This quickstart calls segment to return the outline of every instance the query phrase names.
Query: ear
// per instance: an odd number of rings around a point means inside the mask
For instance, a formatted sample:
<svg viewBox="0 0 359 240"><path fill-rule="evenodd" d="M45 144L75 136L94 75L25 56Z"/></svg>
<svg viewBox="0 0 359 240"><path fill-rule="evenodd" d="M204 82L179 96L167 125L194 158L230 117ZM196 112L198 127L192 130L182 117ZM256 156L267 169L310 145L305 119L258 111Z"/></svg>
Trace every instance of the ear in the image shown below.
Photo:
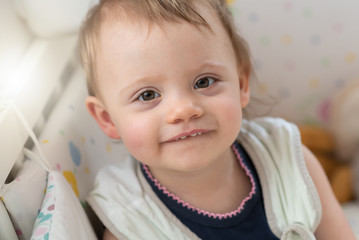
<svg viewBox="0 0 359 240"><path fill-rule="evenodd" d="M105 107L99 99L93 96L89 96L86 100L86 105L87 109L90 114L96 121L99 126L105 134L111 138L116 139L120 139L120 136L114 123L113 123L109 114Z"/></svg>
<svg viewBox="0 0 359 240"><path fill-rule="evenodd" d="M244 108L248 105L250 97L249 77L249 76L250 75L242 72L241 71L239 76L240 88L240 93L241 107Z"/></svg>

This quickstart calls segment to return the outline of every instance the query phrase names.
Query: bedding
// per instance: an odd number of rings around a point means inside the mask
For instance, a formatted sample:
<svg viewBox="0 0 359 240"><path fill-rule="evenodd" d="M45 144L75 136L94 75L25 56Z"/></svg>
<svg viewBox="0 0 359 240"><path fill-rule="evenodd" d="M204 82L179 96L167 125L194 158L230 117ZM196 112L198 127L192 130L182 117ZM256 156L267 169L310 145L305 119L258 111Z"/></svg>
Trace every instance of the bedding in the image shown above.
<svg viewBox="0 0 359 240"><path fill-rule="evenodd" d="M33 226L44 196L44 190L46 186L46 171L41 168L37 163L27 158L23 164L14 180L8 184L5 184L1 189L0 195L6 207L19 240L27 240L31 237Z"/></svg>
<svg viewBox="0 0 359 240"><path fill-rule="evenodd" d="M31 240L48 239L57 239L76 240L80 239L93 240L97 239L95 234L85 213L80 202L72 190L70 186L62 174L57 171L51 171L47 177L47 184L45 197L44 197L41 208L36 220L31 238Z"/></svg>
<svg viewBox="0 0 359 240"><path fill-rule="evenodd" d="M74 191L81 201L85 200L88 194L93 187L94 181L97 171L105 165L119 161L127 156L127 151L122 143L111 140L103 133L88 113L85 106L85 99L87 95L86 82L81 69L78 67L69 81L60 99L54 107L39 138L40 145L45 156L52 156L47 160L53 168L62 173L71 185Z"/></svg>

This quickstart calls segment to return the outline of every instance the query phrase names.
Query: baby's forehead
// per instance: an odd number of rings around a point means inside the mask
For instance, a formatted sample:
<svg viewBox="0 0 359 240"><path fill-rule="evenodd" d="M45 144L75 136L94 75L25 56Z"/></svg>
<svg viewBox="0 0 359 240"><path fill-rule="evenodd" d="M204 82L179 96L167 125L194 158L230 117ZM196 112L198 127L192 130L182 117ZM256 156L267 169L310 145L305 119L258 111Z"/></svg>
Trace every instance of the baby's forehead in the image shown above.
<svg viewBox="0 0 359 240"><path fill-rule="evenodd" d="M135 1L131 0L117 1L113 1L109 0L104 2L98 12L100 21L101 30L105 27L110 27L120 22L136 25L139 24L144 26L161 25L172 23L189 23L195 26L204 26L210 29L210 24L208 23L206 18L208 17L209 13L217 15L219 17L217 12L213 8L207 1L198 0L194 1L178 1L185 5L176 7L177 1L165 1L162 3L171 5L171 8L167 9L168 6L163 6L156 0ZM187 9L183 12L183 7ZM176 2L175 3L169 4L171 2Z"/></svg>
<svg viewBox="0 0 359 240"><path fill-rule="evenodd" d="M141 15L137 18L133 13L119 14L124 10L121 6L117 6L118 9L112 8L106 11L107 16L104 22L100 33L97 37L99 41L96 50L99 55L106 58L109 56L114 56L115 52L108 46L122 46L121 51L117 51L117 54L121 54L127 53L131 55L130 49L135 50L133 54L138 53L138 48L143 49L151 45L147 44L148 42L159 41L164 41L165 44L174 39L184 37L177 35L185 33L191 35L197 35L199 40L205 38L207 42L212 42L212 39L216 38L226 45L232 45L231 41L220 21L213 11L206 11L201 9L200 13L207 25L196 25L182 19L176 18L168 20L157 21L151 22L151 19L146 18ZM178 31L180 29L191 29L184 32ZM139 46L136 48L131 48L131 45ZM122 56L117 55L116 58L120 58ZM102 65L99 61L96 63Z"/></svg>
<svg viewBox="0 0 359 240"><path fill-rule="evenodd" d="M231 45L230 39L226 35L225 31L219 23L209 28L202 26L196 26L183 20L173 21L166 21L158 23L154 23L141 19L141 21L134 22L127 20L129 19L118 18L117 21L113 21L109 24L105 24L101 33L98 51L104 57L115 54L115 52L110 46L117 46L122 50L116 52L118 54L125 54L130 55L140 53L138 52L144 53L157 43L169 44L176 39L182 38L190 35L192 37L196 36L199 42L204 40L209 43L214 41L214 39L219 39L220 42L225 42L225 45ZM217 31L211 31L213 29ZM132 46L138 46L135 48Z"/></svg>

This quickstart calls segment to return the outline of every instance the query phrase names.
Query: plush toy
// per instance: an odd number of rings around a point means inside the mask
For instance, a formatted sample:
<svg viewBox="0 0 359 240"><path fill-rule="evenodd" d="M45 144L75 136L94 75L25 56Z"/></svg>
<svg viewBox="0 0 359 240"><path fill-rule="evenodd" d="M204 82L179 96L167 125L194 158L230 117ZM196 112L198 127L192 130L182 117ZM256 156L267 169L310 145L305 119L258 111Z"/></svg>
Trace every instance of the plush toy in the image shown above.
<svg viewBox="0 0 359 240"><path fill-rule="evenodd" d="M353 196L352 173L352 169L350 165L346 163L342 163L341 161L337 159L335 152L335 143L334 138L330 131L321 127L315 126L299 126L300 131L303 144L307 146L313 153L316 156L323 167L327 175L333 190L336 196L340 203L348 202L348 201L352 200Z"/></svg>
<svg viewBox="0 0 359 240"><path fill-rule="evenodd" d="M349 163L353 171L353 190L356 201L359 201L359 78L358 78L342 90L333 98L330 121L330 125L335 141L335 150L340 161Z"/></svg>
<svg viewBox="0 0 359 240"><path fill-rule="evenodd" d="M341 90L333 97L330 112L330 122L328 130L317 126L300 126L299 128L301 133L303 144L309 148L319 160L323 167L328 177L334 192L340 203L343 203L352 200L359 202L359 78Z"/></svg>

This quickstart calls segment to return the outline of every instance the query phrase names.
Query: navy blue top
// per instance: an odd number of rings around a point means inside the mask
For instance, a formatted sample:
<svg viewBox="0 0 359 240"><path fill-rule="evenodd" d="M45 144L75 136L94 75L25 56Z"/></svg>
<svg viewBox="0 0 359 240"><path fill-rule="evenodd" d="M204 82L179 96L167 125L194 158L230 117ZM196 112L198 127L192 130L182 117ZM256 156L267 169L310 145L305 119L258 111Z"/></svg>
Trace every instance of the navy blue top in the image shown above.
<svg viewBox="0 0 359 240"><path fill-rule="evenodd" d="M235 142L232 147L238 158L243 168L246 172L252 183L252 191L237 210L227 214L212 214L189 206L177 197L170 193L155 180L146 166L142 165L141 169L143 174L153 190L172 213L186 226L201 239L237 239L249 239L253 240L257 239L266 240L278 239L270 230L265 214L261 187L259 181L257 173L250 158L241 145Z"/></svg>

